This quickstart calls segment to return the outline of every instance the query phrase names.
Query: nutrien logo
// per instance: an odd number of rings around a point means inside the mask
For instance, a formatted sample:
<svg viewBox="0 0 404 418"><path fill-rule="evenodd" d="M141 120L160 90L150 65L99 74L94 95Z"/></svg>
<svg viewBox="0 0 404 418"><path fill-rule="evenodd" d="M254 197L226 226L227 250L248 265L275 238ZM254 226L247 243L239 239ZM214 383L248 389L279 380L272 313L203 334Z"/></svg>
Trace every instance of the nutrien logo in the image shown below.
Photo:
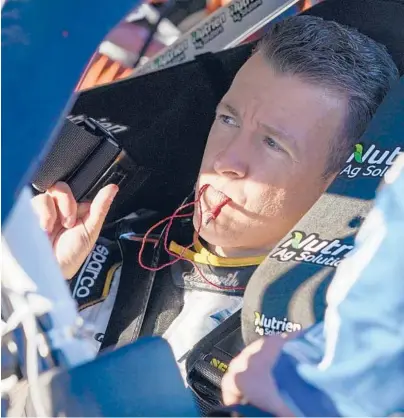
<svg viewBox="0 0 404 418"><path fill-rule="evenodd" d="M201 26L191 33L192 41L196 49L201 49L208 43L221 34L224 30L223 26L226 21L226 14L227 13L223 12L218 15L215 15L212 19Z"/></svg>
<svg viewBox="0 0 404 418"><path fill-rule="evenodd" d="M289 239L278 248L270 257L282 262L293 261L301 261L319 265L337 267L342 260L351 252L354 247L355 246L343 244L339 239L336 239L331 241L320 239L318 234L313 233L307 236L301 231L292 231L292 238Z"/></svg>
<svg viewBox="0 0 404 418"><path fill-rule="evenodd" d="M287 332L292 332L301 330L302 328L301 324L295 323L287 320L287 318L283 318L282 320L278 320L274 317L270 318L259 312L255 312L255 320L254 324L256 333L262 336L266 335L281 334Z"/></svg>
<svg viewBox="0 0 404 418"><path fill-rule="evenodd" d="M344 169L340 172L340 176L352 179L358 176L367 177L383 177L384 175L397 158L402 152L400 147L396 147L393 151L389 150L383 150L377 149L373 143L368 149L364 149L363 144L356 144L353 152L346 162L347 164Z"/></svg>
<svg viewBox="0 0 404 418"><path fill-rule="evenodd" d="M234 22L240 22L246 16L259 7L263 4L263 0L237 0L229 6L230 15Z"/></svg>

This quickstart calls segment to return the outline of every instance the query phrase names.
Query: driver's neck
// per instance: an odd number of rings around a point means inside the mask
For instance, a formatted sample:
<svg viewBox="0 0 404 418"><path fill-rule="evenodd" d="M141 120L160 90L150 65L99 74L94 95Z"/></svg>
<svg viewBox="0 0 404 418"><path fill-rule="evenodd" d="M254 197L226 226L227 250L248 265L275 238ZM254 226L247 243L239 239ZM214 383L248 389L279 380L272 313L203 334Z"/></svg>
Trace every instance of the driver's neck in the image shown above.
<svg viewBox="0 0 404 418"><path fill-rule="evenodd" d="M255 257L264 256L268 254L271 249L270 247L266 248L247 248L243 247L233 248L216 246L208 243L206 243L208 249L211 253L216 255L220 257L234 258L249 257Z"/></svg>

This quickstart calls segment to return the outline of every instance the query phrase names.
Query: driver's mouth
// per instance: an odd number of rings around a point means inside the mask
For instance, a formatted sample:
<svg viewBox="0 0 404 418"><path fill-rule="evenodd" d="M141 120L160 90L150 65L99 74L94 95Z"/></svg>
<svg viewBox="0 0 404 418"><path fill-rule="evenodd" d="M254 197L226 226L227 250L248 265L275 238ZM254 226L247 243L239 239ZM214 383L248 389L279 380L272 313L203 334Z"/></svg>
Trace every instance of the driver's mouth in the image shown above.
<svg viewBox="0 0 404 418"><path fill-rule="evenodd" d="M211 210L205 211L202 215L202 223L205 227L212 221L216 219L220 214L224 206L230 203L232 199L222 192L216 189L209 185L207 186L205 191L210 190L209 202L211 202Z"/></svg>

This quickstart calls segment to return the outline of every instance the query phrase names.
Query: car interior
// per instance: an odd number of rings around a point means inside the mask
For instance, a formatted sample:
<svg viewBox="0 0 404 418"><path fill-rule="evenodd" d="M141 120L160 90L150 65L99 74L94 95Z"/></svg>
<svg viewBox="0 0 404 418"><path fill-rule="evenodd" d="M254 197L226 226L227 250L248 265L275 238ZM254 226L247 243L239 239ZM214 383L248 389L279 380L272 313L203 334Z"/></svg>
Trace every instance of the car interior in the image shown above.
<svg viewBox="0 0 404 418"><path fill-rule="evenodd" d="M339 175L319 200L267 257L251 278L244 295L244 306L199 342L186 358L187 380L202 414L207 415L221 404L220 383L230 361L247 345L261 336L292 329L304 329L323 319L326 304L325 293L339 262L352 251L355 235L371 207L384 173L404 146L404 0L326 0L303 13L335 21L355 28L387 47L399 69L401 78L380 107L360 142L365 150L363 161L358 162L351 156ZM200 54L193 61L149 74L123 80L81 92L58 138L52 159L45 161L33 182L40 191L73 170L76 174L74 189L77 197L89 196L102 185L117 180L123 184L107 219L104 235L112 234L108 228L115 221L141 208L156 210L162 217L172 213L193 189L217 103L228 89L234 76L253 51L255 44L251 43L215 53ZM86 116L102 122L106 135L111 132L117 142L100 151L102 158L92 158L91 167L82 164L90 152L99 147L85 131L78 135L74 125L82 122ZM143 292L142 284L133 282L125 288L123 279L121 293ZM106 345L113 347L128 324L123 321ZM127 261L127 277L136 277L136 267L133 261ZM297 248L291 243L296 233L302 236L301 244ZM72 156L67 162L65 158L67 148ZM129 318L133 311L124 313Z"/></svg>

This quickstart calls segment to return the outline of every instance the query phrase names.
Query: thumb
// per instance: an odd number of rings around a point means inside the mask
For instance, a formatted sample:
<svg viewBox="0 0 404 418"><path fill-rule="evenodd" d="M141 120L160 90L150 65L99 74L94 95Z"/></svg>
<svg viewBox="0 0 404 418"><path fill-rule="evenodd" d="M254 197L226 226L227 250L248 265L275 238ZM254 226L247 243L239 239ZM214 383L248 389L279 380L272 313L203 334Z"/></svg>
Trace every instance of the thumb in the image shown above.
<svg viewBox="0 0 404 418"><path fill-rule="evenodd" d="M224 405L231 405L240 404L243 400L243 394L240 389L237 380L237 374L235 373L229 368L227 372L224 375L221 382L222 398Z"/></svg>
<svg viewBox="0 0 404 418"><path fill-rule="evenodd" d="M83 221L85 227L91 239L98 236L113 201L116 195L119 190L118 186L112 184L107 186L106 186L99 191L95 197L89 209L89 212Z"/></svg>

